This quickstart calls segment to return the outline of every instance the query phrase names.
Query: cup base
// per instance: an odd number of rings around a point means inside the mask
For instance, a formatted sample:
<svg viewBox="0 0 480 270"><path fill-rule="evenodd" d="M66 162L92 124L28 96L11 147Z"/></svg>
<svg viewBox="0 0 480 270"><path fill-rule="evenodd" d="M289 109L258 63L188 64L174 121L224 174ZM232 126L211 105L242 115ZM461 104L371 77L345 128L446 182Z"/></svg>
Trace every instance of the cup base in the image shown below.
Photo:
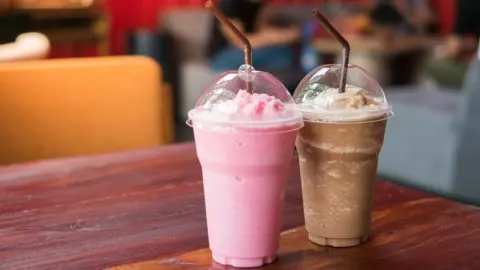
<svg viewBox="0 0 480 270"><path fill-rule="evenodd" d="M225 265L229 265L235 267L244 268L248 268L259 267L265 264L267 264L272 263L275 259L275 255L263 257L255 258L238 258L228 257L216 254L212 252L212 256L213 260L220 264Z"/></svg>
<svg viewBox="0 0 480 270"><path fill-rule="evenodd" d="M309 234L309 240L314 243L320 245L324 246L341 247L350 247L359 245L366 241L369 235L357 238L329 238L321 237Z"/></svg>

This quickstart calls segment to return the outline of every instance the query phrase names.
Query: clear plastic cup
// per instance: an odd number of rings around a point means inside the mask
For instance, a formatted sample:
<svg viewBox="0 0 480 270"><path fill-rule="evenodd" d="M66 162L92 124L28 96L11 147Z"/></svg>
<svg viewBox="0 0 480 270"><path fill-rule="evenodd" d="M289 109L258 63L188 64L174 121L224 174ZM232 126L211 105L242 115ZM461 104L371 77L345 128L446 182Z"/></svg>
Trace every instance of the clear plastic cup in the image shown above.
<svg viewBox="0 0 480 270"><path fill-rule="evenodd" d="M295 92L294 99L304 118L305 126L298 132L296 145L299 156L306 228L311 241L318 244L339 247L354 246L366 241L371 227L371 217L379 152L382 148L387 121L393 114L380 85L361 67L353 65L348 66L345 93L339 93L339 89L341 69L340 65L325 65L317 68L308 74L301 82Z"/></svg>
<svg viewBox="0 0 480 270"><path fill-rule="evenodd" d="M293 154L296 132L303 124L301 113L296 109L292 97L282 83L270 74L254 70L248 73L242 68L238 71L229 71L217 76L201 95L194 109L190 111L188 123L194 130L197 153L202 168L209 240L213 258L216 262L237 267L257 267L274 260L282 224L282 214L287 176ZM251 84L252 95L245 91L247 83Z"/></svg>

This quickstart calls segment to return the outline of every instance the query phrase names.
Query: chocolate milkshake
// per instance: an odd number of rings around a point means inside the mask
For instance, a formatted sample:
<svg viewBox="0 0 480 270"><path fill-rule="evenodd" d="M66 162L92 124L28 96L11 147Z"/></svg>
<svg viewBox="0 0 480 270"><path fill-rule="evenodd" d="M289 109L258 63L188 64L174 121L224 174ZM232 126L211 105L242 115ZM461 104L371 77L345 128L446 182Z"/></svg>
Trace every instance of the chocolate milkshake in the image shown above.
<svg viewBox="0 0 480 270"><path fill-rule="evenodd" d="M336 81L340 65L321 66L310 73L301 83L297 89L294 98L304 116L305 126L298 132L296 144L299 155L306 227L311 241L318 244L339 247L345 247L358 245L367 239L371 225L371 217L378 158L383 142L387 120L392 114L381 87L358 66L350 65L348 69L348 78L344 93L339 93Z"/></svg>

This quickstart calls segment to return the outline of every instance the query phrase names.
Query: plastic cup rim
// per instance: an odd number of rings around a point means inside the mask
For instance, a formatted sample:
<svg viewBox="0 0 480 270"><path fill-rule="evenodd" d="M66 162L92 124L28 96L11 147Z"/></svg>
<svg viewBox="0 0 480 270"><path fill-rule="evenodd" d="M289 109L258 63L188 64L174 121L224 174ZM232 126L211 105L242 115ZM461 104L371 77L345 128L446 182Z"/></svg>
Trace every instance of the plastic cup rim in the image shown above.
<svg viewBox="0 0 480 270"><path fill-rule="evenodd" d="M191 127L204 130L208 130L218 132L224 132L228 133L237 132L245 134L259 134L280 133L284 133L289 132L296 131L300 129L304 126L304 122L302 116L289 119L288 120L282 119L284 121L274 121L262 122L256 123L252 125L252 122L248 122L246 121L230 123L217 121L210 121L194 119L190 118L186 120L186 124ZM291 128L279 129L274 129L282 126L287 126ZM202 124L205 124L209 126L213 126L213 128L206 127L202 127ZM200 126L193 123L195 121L200 122Z"/></svg>
<svg viewBox="0 0 480 270"><path fill-rule="evenodd" d="M372 123L382 121L386 121L393 117L395 115L393 111L389 110L381 117L377 118L373 118L365 120L357 120L359 121L353 120L339 120L319 119L314 119L303 117L303 121L306 122L311 123L332 124L359 124Z"/></svg>

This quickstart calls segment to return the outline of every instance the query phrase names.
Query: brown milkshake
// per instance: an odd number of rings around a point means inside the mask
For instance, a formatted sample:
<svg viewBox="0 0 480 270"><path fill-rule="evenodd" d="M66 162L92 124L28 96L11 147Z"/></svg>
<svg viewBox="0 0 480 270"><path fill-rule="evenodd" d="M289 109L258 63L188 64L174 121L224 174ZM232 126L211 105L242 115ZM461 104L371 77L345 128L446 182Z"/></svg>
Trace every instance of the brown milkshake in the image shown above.
<svg viewBox="0 0 480 270"><path fill-rule="evenodd" d="M304 115L305 126L298 132L296 145L299 156L306 228L309 234L309 239L316 244L338 247L354 246L366 241L371 227L371 217L378 158L383 142L387 119L391 114L391 109L385 99L383 92L379 86L373 86L374 90L368 90L348 84L345 93L338 93L338 89L326 87L316 87L313 91L312 84L321 85L326 82L321 79L329 78L328 69L316 77L314 72L310 75L313 79L304 80L300 85L295 94L295 99ZM354 69L355 65L348 68Z"/></svg>

